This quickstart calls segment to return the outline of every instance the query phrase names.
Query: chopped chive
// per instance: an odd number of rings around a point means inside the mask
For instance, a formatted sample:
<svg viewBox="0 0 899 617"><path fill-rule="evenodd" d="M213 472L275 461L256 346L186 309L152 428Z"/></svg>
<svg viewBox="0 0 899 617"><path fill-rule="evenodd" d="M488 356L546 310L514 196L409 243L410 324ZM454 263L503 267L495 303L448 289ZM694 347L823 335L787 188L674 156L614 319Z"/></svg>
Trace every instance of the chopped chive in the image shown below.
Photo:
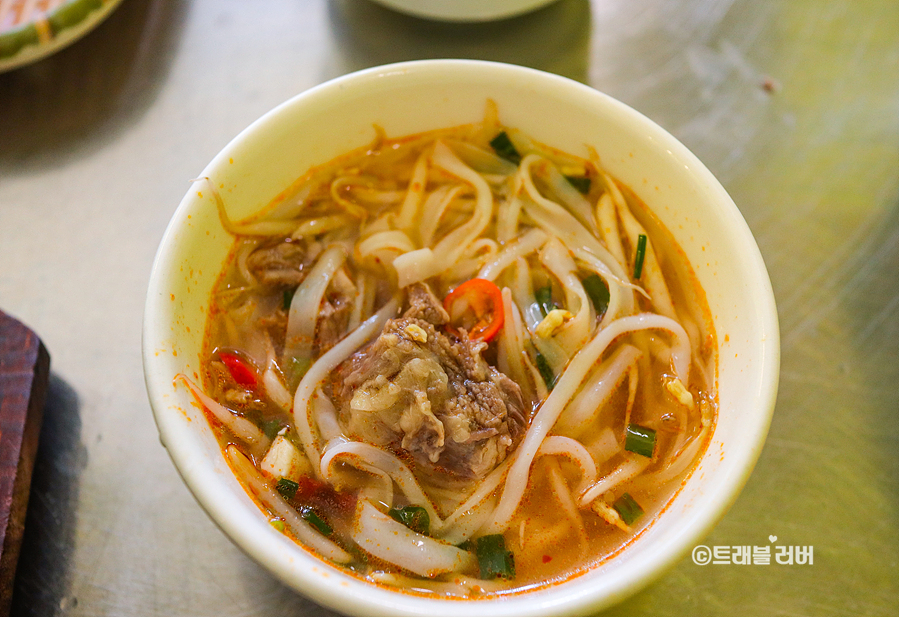
<svg viewBox="0 0 899 617"><path fill-rule="evenodd" d="M582 194L586 195L589 193L591 185L591 179L586 176L570 176L566 175L565 177L568 182Z"/></svg>
<svg viewBox="0 0 899 617"><path fill-rule="evenodd" d="M261 427L263 432L269 439L273 440L278 434L282 427L282 422L276 419L263 422Z"/></svg>
<svg viewBox="0 0 899 617"><path fill-rule="evenodd" d="M609 289L605 282L596 274L591 274L582 281L585 290L591 300L598 315L602 316L607 310L610 298L610 294Z"/></svg>
<svg viewBox="0 0 899 617"><path fill-rule="evenodd" d="M392 508L388 513L392 518L401 523L413 531L426 535L429 534L430 521L428 512L423 508L418 506L409 506L400 508Z"/></svg>
<svg viewBox="0 0 899 617"><path fill-rule="evenodd" d="M283 533L285 530L285 525L284 521L277 519L269 521L272 527L278 531Z"/></svg>
<svg viewBox="0 0 899 617"><path fill-rule="evenodd" d="M545 383L548 390L552 390L555 384L555 374L545 358L541 353L537 352L535 361L536 367L540 373Z"/></svg>
<svg viewBox="0 0 899 617"><path fill-rule="evenodd" d="M646 249L647 237L645 234L640 234L638 237L637 249L636 249L634 269L634 279L640 280L642 272Z"/></svg>
<svg viewBox="0 0 899 617"><path fill-rule="evenodd" d="M279 493L287 500L292 500L299 488L299 484L287 478L280 478L277 483L276 488Z"/></svg>
<svg viewBox="0 0 899 617"><path fill-rule="evenodd" d="M628 424L626 431L625 450L650 458L653 456L656 438L656 431L636 424Z"/></svg>
<svg viewBox="0 0 899 617"><path fill-rule="evenodd" d="M618 513L625 524L629 526L635 521L642 516L644 512L640 505L628 493L624 493L612 506Z"/></svg>
<svg viewBox="0 0 899 617"><path fill-rule="evenodd" d="M536 290L535 297L537 303L544 317L550 312L556 308L552 298L552 289L551 285L547 285Z"/></svg>
<svg viewBox="0 0 899 617"><path fill-rule="evenodd" d="M491 147L493 148L497 155L517 165L521 162L521 156L509 138L506 132L502 131L495 137L490 142Z"/></svg>
<svg viewBox="0 0 899 617"><path fill-rule="evenodd" d="M515 574L514 558L511 552L506 550L504 537L500 534L482 536L477 540L476 553L480 568L480 578L487 580L498 578L504 578L509 579L514 578Z"/></svg>
<svg viewBox="0 0 899 617"><path fill-rule="evenodd" d="M332 534L333 532L332 528L316 513L311 508L305 507L300 510L302 517L324 535L328 536Z"/></svg>

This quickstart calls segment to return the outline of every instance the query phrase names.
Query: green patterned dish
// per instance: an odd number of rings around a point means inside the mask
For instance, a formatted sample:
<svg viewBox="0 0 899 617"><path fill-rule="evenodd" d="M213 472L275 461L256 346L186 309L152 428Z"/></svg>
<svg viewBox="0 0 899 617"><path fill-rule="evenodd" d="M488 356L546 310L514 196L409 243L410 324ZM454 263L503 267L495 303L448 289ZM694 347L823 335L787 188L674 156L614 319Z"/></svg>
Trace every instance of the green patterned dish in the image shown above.
<svg viewBox="0 0 899 617"><path fill-rule="evenodd" d="M99 24L122 0L0 0L0 73L38 60L65 47Z"/></svg>

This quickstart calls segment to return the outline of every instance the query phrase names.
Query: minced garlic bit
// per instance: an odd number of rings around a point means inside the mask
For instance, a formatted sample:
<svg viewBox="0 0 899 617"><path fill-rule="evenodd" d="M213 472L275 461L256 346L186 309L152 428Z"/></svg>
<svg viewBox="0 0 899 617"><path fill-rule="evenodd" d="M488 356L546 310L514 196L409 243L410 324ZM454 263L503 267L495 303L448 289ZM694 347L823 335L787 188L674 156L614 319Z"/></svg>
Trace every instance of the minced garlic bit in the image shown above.
<svg viewBox="0 0 899 617"><path fill-rule="evenodd" d="M678 378L675 378L665 381L665 385L668 391L683 405L690 409L694 409L694 401L692 395Z"/></svg>
<svg viewBox="0 0 899 617"><path fill-rule="evenodd" d="M408 324L405 329L406 334L412 339L418 342L425 343L428 341L428 336L426 331L422 328L416 324Z"/></svg>
<svg viewBox="0 0 899 617"><path fill-rule="evenodd" d="M614 525L625 532L629 532L630 530L629 526L625 523L617 511L603 500L603 498L596 498L590 505L592 510L608 523Z"/></svg>
<svg viewBox="0 0 899 617"><path fill-rule="evenodd" d="M552 336L569 320L573 318L572 312L562 309L552 309L546 316L537 326L535 330L536 335L542 338L548 338Z"/></svg>

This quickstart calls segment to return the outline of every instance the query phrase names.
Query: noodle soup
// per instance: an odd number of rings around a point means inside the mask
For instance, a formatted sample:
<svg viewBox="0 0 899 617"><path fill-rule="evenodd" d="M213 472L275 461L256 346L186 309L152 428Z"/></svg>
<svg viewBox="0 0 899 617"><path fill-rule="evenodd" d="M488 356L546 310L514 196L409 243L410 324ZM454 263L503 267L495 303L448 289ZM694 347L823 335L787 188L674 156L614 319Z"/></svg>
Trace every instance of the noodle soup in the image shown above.
<svg viewBox="0 0 899 617"><path fill-rule="evenodd" d="M205 369L199 380L178 376L208 414L230 466L274 527L331 563L365 580L418 593L467 597L514 592L565 580L613 555L645 529L672 498L707 446L716 416L716 341L705 297L679 247L646 206L605 172L598 157L583 159L550 149L500 122L491 103L484 122L397 139L381 135L373 144L308 172L258 217L240 222L229 221L223 194L207 182L235 246L213 294L204 347Z"/></svg>

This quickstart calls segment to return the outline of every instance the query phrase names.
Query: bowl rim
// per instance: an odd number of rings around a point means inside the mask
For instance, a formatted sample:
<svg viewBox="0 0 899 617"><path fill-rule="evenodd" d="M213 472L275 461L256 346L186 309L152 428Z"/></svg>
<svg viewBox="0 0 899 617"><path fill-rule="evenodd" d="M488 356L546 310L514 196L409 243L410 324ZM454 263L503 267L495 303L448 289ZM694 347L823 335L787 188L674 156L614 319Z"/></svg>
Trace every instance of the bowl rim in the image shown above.
<svg viewBox="0 0 899 617"><path fill-rule="evenodd" d="M513 18L535 10L558 0L506 0L487 2L480 0L372 0L379 4L405 14L425 19L464 23L471 23Z"/></svg>
<svg viewBox="0 0 899 617"><path fill-rule="evenodd" d="M269 111L238 134L209 163L200 176L212 176L241 144L311 99L330 96L355 85L386 78L435 72L502 76L536 83L542 88L562 89L568 96L585 98L606 114L611 114L646 132L679 161L685 163L714 196L721 214L747 262L743 265L753 276L752 284L759 293L751 315L762 336L759 352L757 412L744 433L746 441L728 460L730 473L717 489L704 496L701 510L683 525L676 538L663 546L647 571L618 568L601 593L584 584L588 577L581 576L534 591L474 600L434 598L389 590L349 576L304 550L309 560L300 558L305 564L329 571L326 576L308 574L283 560L273 564L271 552L280 550L275 539L248 532L228 512L239 505L239 498L224 498L220 487L212 485L218 475L201 456L187 450L192 442L165 411L164 385L172 383L160 375L154 351L164 335L157 317L164 313L165 271L175 251L177 232L193 202L194 190L189 190L178 206L164 234L153 263L143 321L142 350L145 380L159 434L182 479L208 514L235 544L286 584L323 605L345 613L392 616L428 614L452 616L462 605L474 615L525 616L555 614L583 614L613 605L657 579L713 528L735 501L749 477L761 453L774 410L778 385L780 358L778 318L771 283L760 252L746 222L725 189L695 155L662 127L631 107L591 87L560 76L525 67L488 61L440 59L411 61L379 66L340 76L302 92Z"/></svg>

